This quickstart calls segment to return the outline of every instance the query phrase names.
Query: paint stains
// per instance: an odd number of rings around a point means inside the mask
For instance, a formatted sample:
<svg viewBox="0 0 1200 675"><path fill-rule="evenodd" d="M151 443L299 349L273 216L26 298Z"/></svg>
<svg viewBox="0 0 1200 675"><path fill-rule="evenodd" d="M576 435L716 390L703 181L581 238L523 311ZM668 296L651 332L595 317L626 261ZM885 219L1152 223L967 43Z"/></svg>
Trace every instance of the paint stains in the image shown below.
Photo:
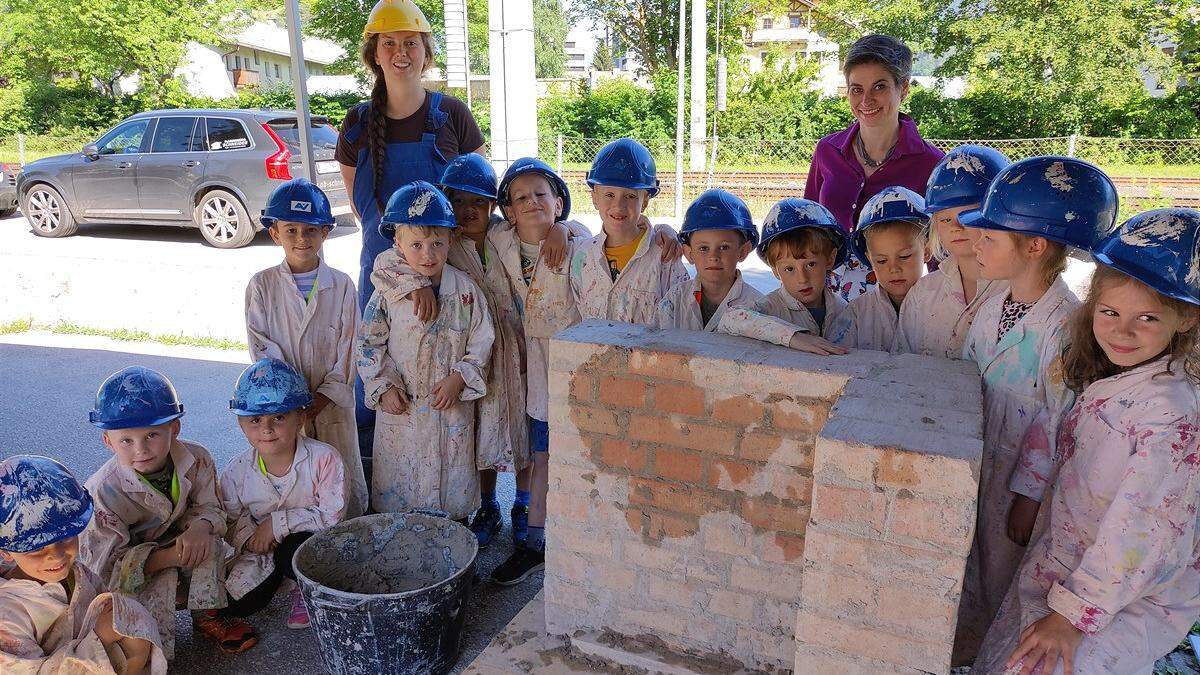
<svg viewBox="0 0 1200 675"><path fill-rule="evenodd" d="M1178 241L1187 230L1189 224L1187 220L1173 213L1166 212L1147 217L1139 222L1131 221L1121 228L1119 235L1121 242L1131 246L1140 247L1158 246L1170 241Z"/></svg>
<svg viewBox="0 0 1200 675"><path fill-rule="evenodd" d="M1047 182L1054 188L1061 191L1068 192L1072 190L1075 180L1066 169L1065 164L1061 161L1054 161L1047 168L1044 175Z"/></svg>
<svg viewBox="0 0 1200 675"><path fill-rule="evenodd" d="M944 166L945 169L957 172L961 170L971 174L982 173L985 169L982 160L970 152L963 151L957 152L952 152L946 159Z"/></svg>
<svg viewBox="0 0 1200 675"><path fill-rule="evenodd" d="M415 218L423 215L432 202L434 197L434 193L429 191L422 191L413 201L407 211L408 218Z"/></svg>

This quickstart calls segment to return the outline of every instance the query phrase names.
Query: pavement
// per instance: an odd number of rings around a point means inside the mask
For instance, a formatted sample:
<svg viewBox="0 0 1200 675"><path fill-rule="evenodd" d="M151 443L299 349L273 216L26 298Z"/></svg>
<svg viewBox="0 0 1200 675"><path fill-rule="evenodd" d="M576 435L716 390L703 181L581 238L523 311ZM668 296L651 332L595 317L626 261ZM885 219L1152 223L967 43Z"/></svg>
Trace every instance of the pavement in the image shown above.
<svg viewBox="0 0 1200 675"><path fill-rule="evenodd" d="M87 413L93 405L96 388L110 373L135 363L159 370L172 379L185 407L181 436L202 443L214 457L219 471L248 446L227 406L236 378L249 361L245 352L118 341L101 337L62 335L36 331L0 336L0 382L5 383L7 403L0 407L0 459L17 454L46 454L66 464L82 481L112 456L101 442L99 431L88 423ZM308 673L320 671L319 648L311 630L289 630L285 623L288 608L285 587L269 608L250 619L261 634L260 644L244 654L229 656L217 651L207 639L193 635L188 612L177 613L177 653L171 671L183 675L212 675L216 673ZM462 656L454 672L460 672L540 590L543 576L538 572L521 585L506 588L487 583L477 584L464 631ZM501 474L497 491L505 516L505 527L498 541L480 554L476 568L485 576L512 552L507 512L515 493L511 474Z"/></svg>

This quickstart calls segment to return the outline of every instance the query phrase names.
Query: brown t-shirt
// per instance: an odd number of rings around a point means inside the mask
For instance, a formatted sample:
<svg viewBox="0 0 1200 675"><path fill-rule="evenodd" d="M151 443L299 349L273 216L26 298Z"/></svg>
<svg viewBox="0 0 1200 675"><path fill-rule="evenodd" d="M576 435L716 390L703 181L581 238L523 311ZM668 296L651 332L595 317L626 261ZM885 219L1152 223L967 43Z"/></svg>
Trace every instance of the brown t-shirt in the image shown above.
<svg viewBox="0 0 1200 675"><path fill-rule="evenodd" d="M436 144L447 161L460 155L475 151L484 144L484 138L470 111L463 102L450 96L443 95L440 109L448 115L447 121L436 132ZM425 129L425 124L432 98L432 92L427 92L424 103L415 113L402 119L387 118L386 139L388 143L407 142L418 142ZM336 160L344 165L357 166L360 150L367 147L367 133L361 133L353 144L347 141L345 134L359 122L359 106L349 110L343 121L335 153Z"/></svg>

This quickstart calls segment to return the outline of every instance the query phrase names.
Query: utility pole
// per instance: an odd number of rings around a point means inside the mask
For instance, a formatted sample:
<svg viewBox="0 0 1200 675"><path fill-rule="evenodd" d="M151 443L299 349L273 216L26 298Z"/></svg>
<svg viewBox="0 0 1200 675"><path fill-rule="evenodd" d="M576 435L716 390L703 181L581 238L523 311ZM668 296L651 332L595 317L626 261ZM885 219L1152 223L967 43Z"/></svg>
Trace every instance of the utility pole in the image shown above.
<svg viewBox="0 0 1200 675"><path fill-rule="evenodd" d="M301 149L301 158L306 178L313 182L317 179L310 135L311 121L306 82L307 74L304 59L300 18L299 0L287 0L287 19L291 56L291 71L296 101L297 124Z"/></svg>
<svg viewBox="0 0 1200 675"><path fill-rule="evenodd" d="M679 28L677 54L677 111L675 152L676 156L675 179L675 193L674 216L681 221L683 214L683 169L685 96L686 40L686 0L679 0Z"/></svg>
<svg viewBox="0 0 1200 675"><path fill-rule="evenodd" d="M532 0L489 0L489 48L492 136L490 158L498 173L502 173L513 160L526 156L538 156L537 121L537 93L535 72Z"/></svg>
<svg viewBox="0 0 1200 675"><path fill-rule="evenodd" d="M706 154L705 149L705 140L707 136L706 121L706 73L707 49L706 0L692 0L691 71L690 152L689 170L694 172L703 171L705 167ZM686 0L680 0L681 4Z"/></svg>

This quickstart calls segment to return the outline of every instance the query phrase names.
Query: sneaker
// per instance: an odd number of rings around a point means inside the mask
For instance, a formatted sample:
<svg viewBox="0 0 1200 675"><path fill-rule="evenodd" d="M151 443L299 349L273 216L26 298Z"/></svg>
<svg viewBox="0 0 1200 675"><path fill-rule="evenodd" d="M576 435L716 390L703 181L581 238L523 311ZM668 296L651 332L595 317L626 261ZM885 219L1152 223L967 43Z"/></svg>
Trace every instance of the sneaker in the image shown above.
<svg viewBox="0 0 1200 675"><path fill-rule="evenodd" d="M256 645L258 637L253 627L241 618L221 616L216 610L204 610L193 615L194 628L202 634L215 641L222 651L230 654L243 652Z"/></svg>
<svg viewBox="0 0 1200 675"><path fill-rule="evenodd" d="M523 544L526 538L528 529L528 517L529 509L528 505L514 504L510 513L512 526L512 532L514 545L519 546Z"/></svg>
<svg viewBox="0 0 1200 675"><path fill-rule="evenodd" d="M486 548L500 531L502 527L502 522L499 510L489 505L480 507L475 514L471 522L470 528L477 538L480 550Z"/></svg>
<svg viewBox="0 0 1200 675"><path fill-rule="evenodd" d="M544 551L537 551L520 545L508 559L493 571L491 579L495 583L507 586L515 585L523 581L531 574L543 569L545 560Z"/></svg>
<svg viewBox="0 0 1200 675"><path fill-rule="evenodd" d="M291 596L291 608L286 622L288 627L292 629L302 629L310 627L310 618L299 588L292 589Z"/></svg>

